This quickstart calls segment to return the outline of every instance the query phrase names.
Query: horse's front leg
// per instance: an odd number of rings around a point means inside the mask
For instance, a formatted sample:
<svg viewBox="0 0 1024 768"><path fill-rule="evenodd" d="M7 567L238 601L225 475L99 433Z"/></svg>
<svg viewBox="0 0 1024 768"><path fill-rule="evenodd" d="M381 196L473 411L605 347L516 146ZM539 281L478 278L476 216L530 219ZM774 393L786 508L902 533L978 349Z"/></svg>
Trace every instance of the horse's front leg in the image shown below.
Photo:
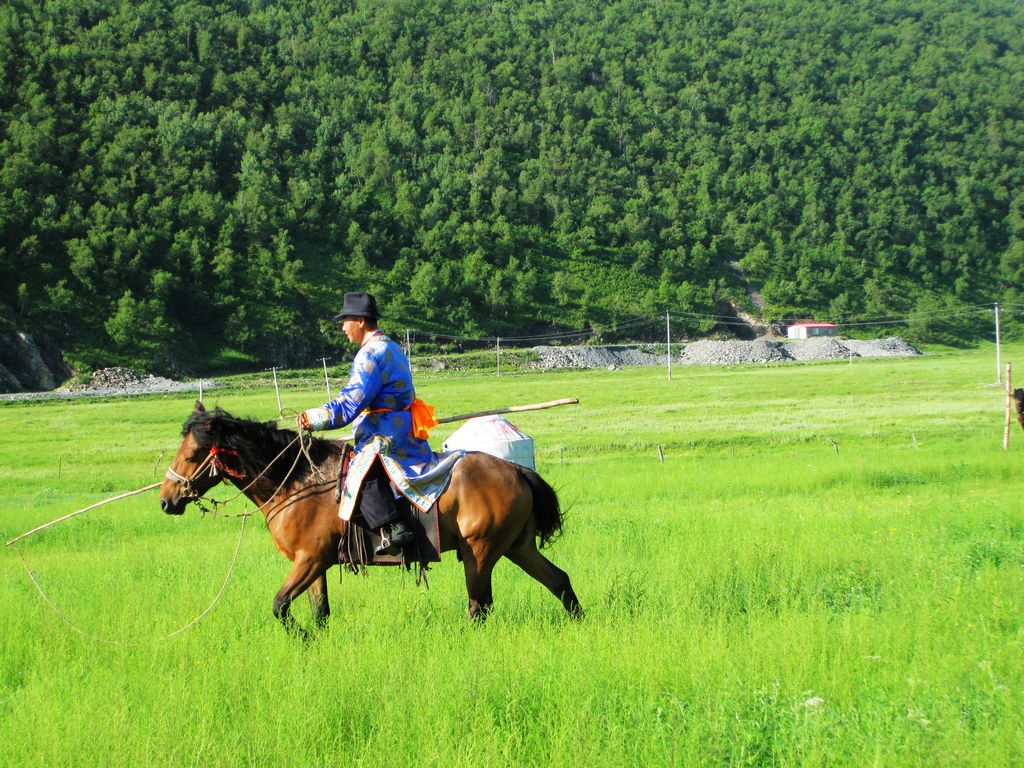
<svg viewBox="0 0 1024 768"><path fill-rule="evenodd" d="M297 553L293 565L284 583L274 598L273 610L275 617L279 619L288 632L305 637L306 633L295 621L290 612L290 606L295 599L325 575L325 569L318 559L302 553ZM323 597L326 601L326 590Z"/></svg>

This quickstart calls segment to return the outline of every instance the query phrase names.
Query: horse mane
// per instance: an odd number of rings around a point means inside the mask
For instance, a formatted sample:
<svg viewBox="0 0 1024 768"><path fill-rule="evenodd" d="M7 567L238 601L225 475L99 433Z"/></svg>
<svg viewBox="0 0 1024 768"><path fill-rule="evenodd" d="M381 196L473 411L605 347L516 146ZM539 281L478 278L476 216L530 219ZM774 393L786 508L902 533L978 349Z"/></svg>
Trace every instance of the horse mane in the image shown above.
<svg viewBox="0 0 1024 768"><path fill-rule="evenodd" d="M191 434L201 448L208 450L213 446L235 452L247 477L254 477L267 469L263 476L277 486L289 480L289 485L307 477L312 470L309 459L319 467L331 458L341 454L341 445L336 442L314 437L307 438L305 442L306 452L302 451L297 442L291 445L297 436L294 430L278 428L275 421L261 422L237 418L217 406L213 411L194 411L183 424L182 437Z"/></svg>

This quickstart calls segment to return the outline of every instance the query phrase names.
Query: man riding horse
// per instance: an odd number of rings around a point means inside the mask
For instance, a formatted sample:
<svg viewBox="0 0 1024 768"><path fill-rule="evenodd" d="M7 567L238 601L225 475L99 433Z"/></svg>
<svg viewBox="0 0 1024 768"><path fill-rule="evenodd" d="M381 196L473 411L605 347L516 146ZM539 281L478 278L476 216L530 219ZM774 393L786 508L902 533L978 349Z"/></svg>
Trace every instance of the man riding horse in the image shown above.
<svg viewBox="0 0 1024 768"><path fill-rule="evenodd" d="M427 507L444 488L437 485L446 481L451 462L434 455L427 441L427 428L437 423L431 408L416 398L409 361L400 346L378 329L379 313L375 297L363 292L345 293L343 309L334 319L340 319L347 338L359 347L348 382L336 398L322 406L308 409L300 414L300 426L306 430L336 429L352 423L355 437L355 453L344 490L341 514L347 520L356 503L368 526L381 531L381 543L375 551L376 556L398 554L403 547L413 542L416 535L400 517L393 486L421 508Z"/></svg>
<svg viewBox="0 0 1024 768"><path fill-rule="evenodd" d="M533 470L481 452L459 450L436 454L428 446L426 429L437 423L431 408L416 399L408 360L400 347L377 330L379 314L374 298L366 293L346 293L341 317L347 337L359 347L348 383L336 399L300 414L300 426L306 430L354 426L357 453L350 463L339 509L316 467L344 464L340 446L320 439L299 447L294 432L265 423L237 419L220 409L208 413L200 402L182 427L182 442L161 486L160 505L165 513L176 515L223 479L239 488L262 511L277 548L293 565L274 599L274 615L290 629L296 628L289 608L297 596L307 592L318 624L329 615L326 572L339 562L339 549L357 504L368 525L384 531L377 556L396 554L400 546L412 544L415 536L401 519L395 492L425 513L436 504L439 552L457 551L465 571L470 617L483 619L493 606L492 571L498 560L506 557L553 593L572 617L583 615L568 575L537 550L561 533L562 515L556 491ZM212 470L223 466L223 477Z"/></svg>

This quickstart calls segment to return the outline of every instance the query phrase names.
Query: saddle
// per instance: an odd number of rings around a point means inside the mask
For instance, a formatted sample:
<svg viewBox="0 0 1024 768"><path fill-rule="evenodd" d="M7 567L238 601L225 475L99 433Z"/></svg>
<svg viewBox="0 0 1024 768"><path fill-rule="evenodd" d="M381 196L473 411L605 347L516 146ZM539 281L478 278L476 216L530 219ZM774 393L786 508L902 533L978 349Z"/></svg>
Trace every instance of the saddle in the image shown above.
<svg viewBox="0 0 1024 768"><path fill-rule="evenodd" d="M339 547L338 563L354 571L365 565L404 565L409 568L415 563L425 566L430 563L440 562L440 540L437 503L427 512L423 512L401 495L395 502L400 516L416 535L415 540L396 555L375 556L374 551L381 541L380 532L368 527L364 518L358 511L353 514L350 524L346 525ZM335 499L340 504L342 492L347 476L350 460L355 451L345 442L339 469Z"/></svg>

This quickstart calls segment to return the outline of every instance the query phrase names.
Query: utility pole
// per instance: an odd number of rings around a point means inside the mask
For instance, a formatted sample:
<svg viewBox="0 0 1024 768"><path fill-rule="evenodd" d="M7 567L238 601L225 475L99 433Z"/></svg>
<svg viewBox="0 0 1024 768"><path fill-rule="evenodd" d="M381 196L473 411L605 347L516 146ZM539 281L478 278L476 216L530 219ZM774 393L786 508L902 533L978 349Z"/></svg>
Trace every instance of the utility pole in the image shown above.
<svg viewBox="0 0 1024 768"><path fill-rule="evenodd" d="M667 361L668 381L672 381L672 368L671 345L670 316L669 311L666 311L666 326L667 348Z"/></svg>
<svg viewBox="0 0 1024 768"><path fill-rule="evenodd" d="M995 342L996 348L996 360L997 384L1001 383L1001 351L1000 328L1000 324L999 307L998 303L994 303Z"/></svg>
<svg viewBox="0 0 1024 768"><path fill-rule="evenodd" d="M326 364L326 356L322 360L328 401L333 400L330 386L328 370Z"/></svg>

